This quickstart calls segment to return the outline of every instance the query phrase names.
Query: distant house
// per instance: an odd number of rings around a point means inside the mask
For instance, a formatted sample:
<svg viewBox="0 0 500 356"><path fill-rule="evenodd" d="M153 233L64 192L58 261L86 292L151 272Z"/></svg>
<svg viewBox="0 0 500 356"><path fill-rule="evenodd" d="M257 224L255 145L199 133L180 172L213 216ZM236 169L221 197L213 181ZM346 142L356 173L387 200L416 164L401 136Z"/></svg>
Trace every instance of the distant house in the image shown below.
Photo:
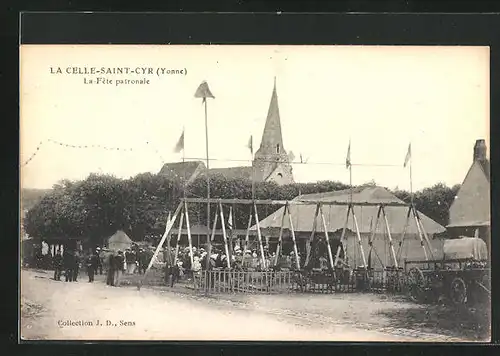
<svg viewBox="0 0 500 356"><path fill-rule="evenodd" d="M490 246L490 164L487 158L487 149L485 140L481 139L476 141L473 152L473 161L457 194L449 210L449 223L447 227L450 234L455 237L462 236L474 237L476 233Z"/></svg>
<svg viewBox="0 0 500 356"><path fill-rule="evenodd" d="M230 179L235 178L254 180L257 182L268 182L272 181L280 185L294 183L292 168L289 155L284 148L279 109L277 92L275 83L272 94L267 117L259 149L255 153L254 160L251 166L244 166L220 168L212 168L208 171L210 175L220 175ZM206 167L204 163L200 161L193 161L191 162L182 162L168 163L163 166L159 173L168 177L184 181L188 184L197 178L206 174Z"/></svg>
<svg viewBox="0 0 500 356"><path fill-rule="evenodd" d="M127 234L121 230L118 230L116 233L111 236L108 240L108 249L115 251L121 250L123 251L128 248L131 248L133 241L129 238Z"/></svg>
<svg viewBox="0 0 500 356"><path fill-rule="evenodd" d="M373 249L370 254L369 239L377 217L378 206L354 206L354 210L357 220L366 260L374 268L393 265L387 231L381 217L373 242ZM401 248L402 234L407 218L408 206L386 206L385 209L391 234L398 260L409 259L424 259L425 255L421 246L415 221L410 219ZM314 221L316 206L312 205L290 205L290 211L299 249L305 257L306 240L310 237ZM322 206L331 246L336 252L347 214L347 205ZM405 203L382 187L359 187L352 190L352 201L356 203L368 202L377 204L400 203ZM446 231L444 227L423 214L419 213L423 226L431 241L433 258L442 258L443 239L433 237ZM346 253L351 266L359 266L363 264L362 257L357 239L354 221L351 215L347 224L346 239ZM280 228L284 207L260 221L260 226L264 235L269 237L272 245L276 243ZM349 203L351 190L343 190L323 193L309 194L298 196L293 200L335 202ZM292 243L288 219L284 221L284 252L292 251ZM325 237L321 218L319 214L316 223L316 237ZM253 225L252 230L257 229Z"/></svg>

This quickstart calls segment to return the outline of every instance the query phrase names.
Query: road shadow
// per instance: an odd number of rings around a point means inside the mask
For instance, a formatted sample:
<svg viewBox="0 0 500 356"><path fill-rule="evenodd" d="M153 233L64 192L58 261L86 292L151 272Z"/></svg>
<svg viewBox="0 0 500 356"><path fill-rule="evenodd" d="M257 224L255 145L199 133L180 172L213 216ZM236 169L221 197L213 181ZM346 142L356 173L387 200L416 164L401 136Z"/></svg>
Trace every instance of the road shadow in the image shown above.
<svg viewBox="0 0 500 356"><path fill-rule="evenodd" d="M443 305L415 305L415 307L400 309L392 309L379 311L377 314L388 318L389 326L397 328L420 329L429 332L437 332L460 338L477 341L489 341L491 334L491 314L489 306L482 306L474 309L463 307L459 307Z"/></svg>

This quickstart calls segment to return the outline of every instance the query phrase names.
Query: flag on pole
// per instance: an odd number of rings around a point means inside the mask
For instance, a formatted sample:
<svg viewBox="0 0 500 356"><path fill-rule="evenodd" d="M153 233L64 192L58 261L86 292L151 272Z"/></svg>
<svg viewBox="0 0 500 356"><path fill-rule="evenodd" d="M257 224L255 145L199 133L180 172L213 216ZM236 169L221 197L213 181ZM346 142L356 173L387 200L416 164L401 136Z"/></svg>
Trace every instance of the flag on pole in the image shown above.
<svg viewBox="0 0 500 356"><path fill-rule="evenodd" d="M230 207L228 219L228 227L231 232L233 228L232 208L233 207Z"/></svg>
<svg viewBox="0 0 500 356"><path fill-rule="evenodd" d="M251 135L248 142L247 147L249 148L252 155L253 157L253 136Z"/></svg>
<svg viewBox="0 0 500 356"><path fill-rule="evenodd" d="M349 143L346 157L346 168L349 168L351 165L351 142L349 139Z"/></svg>
<svg viewBox="0 0 500 356"><path fill-rule="evenodd" d="M174 149L174 152L178 153L184 150L184 129Z"/></svg>
<svg viewBox="0 0 500 356"><path fill-rule="evenodd" d="M206 81L203 81L200 85L196 91L195 96L197 98L203 98L203 104L206 100L206 98L215 98L211 92Z"/></svg>
<svg viewBox="0 0 500 356"><path fill-rule="evenodd" d="M405 159L404 163L404 167L406 167L408 163L411 159L411 142L408 147L408 149Z"/></svg>

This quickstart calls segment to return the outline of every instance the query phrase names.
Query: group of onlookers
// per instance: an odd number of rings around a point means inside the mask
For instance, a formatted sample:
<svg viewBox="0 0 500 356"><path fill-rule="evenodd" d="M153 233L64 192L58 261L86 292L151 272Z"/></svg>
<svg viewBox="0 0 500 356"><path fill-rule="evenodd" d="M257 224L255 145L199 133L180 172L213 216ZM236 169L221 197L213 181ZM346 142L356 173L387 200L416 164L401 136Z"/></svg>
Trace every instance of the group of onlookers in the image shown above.
<svg viewBox="0 0 500 356"><path fill-rule="evenodd" d="M54 270L54 280L60 281L64 271L65 281L68 282L75 282L77 281L82 264L83 256L80 251L76 250L65 250L63 254L59 249L52 259ZM87 267L87 273L91 270L94 272L100 267L102 270L102 265L98 256L95 254L89 257L92 261L92 268ZM93 280L93 272L91 277L89 273L89 282Z"/></svg>

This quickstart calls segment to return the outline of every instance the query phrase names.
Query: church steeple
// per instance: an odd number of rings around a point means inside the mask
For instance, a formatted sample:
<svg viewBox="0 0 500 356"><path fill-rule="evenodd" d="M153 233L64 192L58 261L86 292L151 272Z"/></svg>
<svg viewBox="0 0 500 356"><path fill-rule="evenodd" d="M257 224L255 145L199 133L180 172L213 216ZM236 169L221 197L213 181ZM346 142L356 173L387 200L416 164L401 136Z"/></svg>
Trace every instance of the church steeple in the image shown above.
<svg viewBox="0 0 500 356"><path fill-rule="evenodd" d="M278 98L276 86L276 78L275 76L273 90L260 146L255 155L254 161L255 173L255 177L257 181L263 181L274 180L281 184L284 184L293 182L292 170L290 165L288 156L283 144L282 130L278 102Z"/></svg>
<svg viewBox="0 0 500 356"><path fill-rule="evenodd" d="M274 79L274 86L269 107L266 121L259 150L263 153L270 154L279 154L284 151L282 133L279 109L278 103L278 99L276 87L276 76Z"/></svg>

